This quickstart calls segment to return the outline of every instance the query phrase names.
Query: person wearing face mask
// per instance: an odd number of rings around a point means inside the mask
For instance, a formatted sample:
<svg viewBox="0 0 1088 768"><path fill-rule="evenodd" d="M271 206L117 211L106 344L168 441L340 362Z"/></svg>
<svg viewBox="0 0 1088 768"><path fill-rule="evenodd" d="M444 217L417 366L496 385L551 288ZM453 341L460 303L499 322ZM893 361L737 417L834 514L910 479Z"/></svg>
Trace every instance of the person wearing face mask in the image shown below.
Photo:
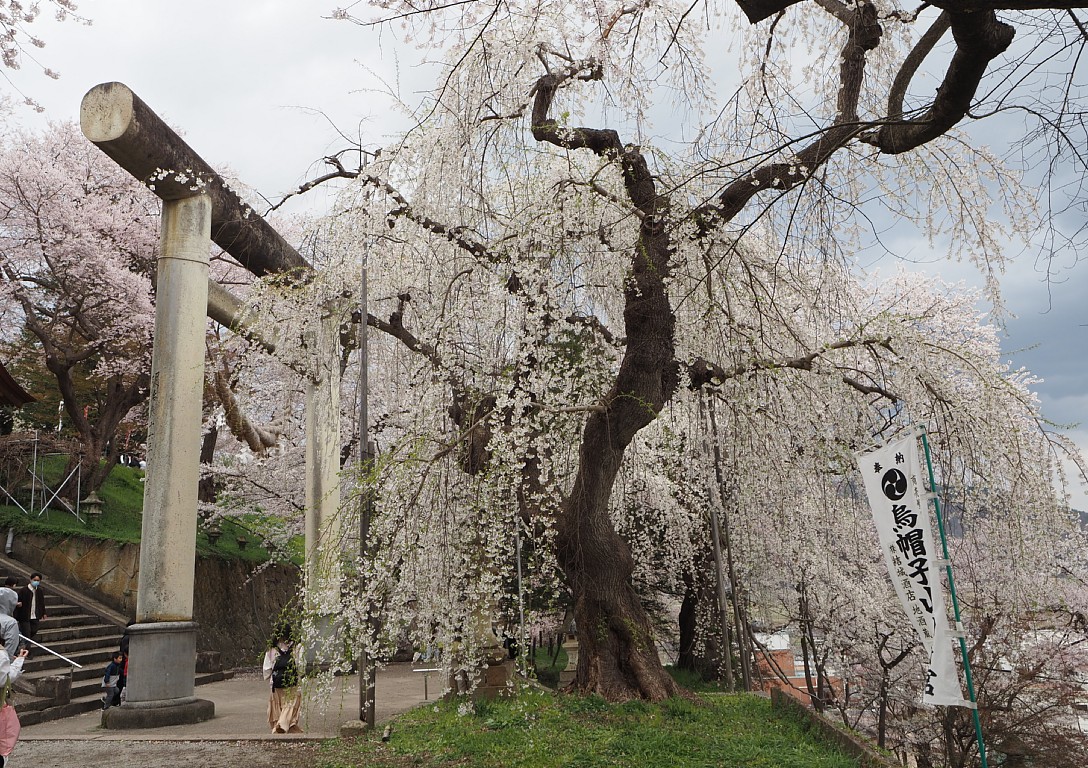
<svg viewBox="0 0 1088 768"><path fill-rule="evenodd" d="M20 633L26 638L33 639L38 629L39 623L47 617L46 598L44 589L41 585L42 577L40 573L34 572L31 577L29 584L18 591L19 602L14 617L19 623Z"/></svg>
<svg viewBox="0 0 1088 768"><path fill-rule="evenodd" d="M270 682L270 696L267 710L268 720L272 733L303 733L298 723L301 707L301 691L299 687L300 678L296 658L296 650L288 630L277 634L272 640L271 646L264 656L263 667L264 679Z"/></svg>

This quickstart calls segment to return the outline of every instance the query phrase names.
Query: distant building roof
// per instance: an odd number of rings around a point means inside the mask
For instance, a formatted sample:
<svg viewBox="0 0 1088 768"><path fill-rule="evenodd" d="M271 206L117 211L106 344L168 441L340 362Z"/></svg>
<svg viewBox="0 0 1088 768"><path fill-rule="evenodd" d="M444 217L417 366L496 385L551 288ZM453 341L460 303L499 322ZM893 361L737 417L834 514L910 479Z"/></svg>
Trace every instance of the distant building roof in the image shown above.
<svg viewBox="0 0 1088 768"><path fill-rule="evenodd" d="M37 400L31 395L23 389L0 363L0 405L11 405L18 407Z"/></svg>

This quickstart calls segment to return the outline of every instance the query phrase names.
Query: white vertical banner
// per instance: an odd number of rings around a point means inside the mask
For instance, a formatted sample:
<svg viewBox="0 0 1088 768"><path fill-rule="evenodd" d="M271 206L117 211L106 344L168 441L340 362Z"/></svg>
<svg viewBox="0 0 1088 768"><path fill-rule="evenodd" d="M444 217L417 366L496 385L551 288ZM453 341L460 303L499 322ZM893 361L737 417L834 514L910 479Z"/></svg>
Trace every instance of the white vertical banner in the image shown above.
<svg viewBox="0 0 1088 768"><path fill-rule="evenodd" d="M951 645L953 637L949 630L938 563L939 555L934 540L928 509L928 494L925 489L918 453L917 438L913 432L908 436L866 452L855 454L863 479L890 577L906 614L907 622L917 632L930 658L923 703L948 706L971 705L963 697Z"/></svg>

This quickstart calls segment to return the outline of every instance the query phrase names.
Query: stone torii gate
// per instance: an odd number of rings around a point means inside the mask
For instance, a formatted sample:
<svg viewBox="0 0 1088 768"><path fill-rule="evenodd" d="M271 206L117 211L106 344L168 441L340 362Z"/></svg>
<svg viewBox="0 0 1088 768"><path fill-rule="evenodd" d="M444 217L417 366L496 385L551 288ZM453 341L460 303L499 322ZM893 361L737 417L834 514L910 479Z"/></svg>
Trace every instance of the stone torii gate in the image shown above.
<svg viewBox="0 0 1088 768"><path fill-rule="evenodd" d="M193 620L194 572L201 413L204 373L205 315L229 327L237 327L239 301L207 276L211 241L257 276L289 272L303 277L313 269L281 235L226 187L219 175L124 84L113 82L92 87L81 102L80 121L84 135L138 180L147 184L163 202L150 401L147 479L144 498L136 622L130 629L130 673L126 703L103 714L107 728L135 728L199 722L214 716L214 703L194 697L196 626ZM339 547L339 369L333 362L311 376L307 391L306 584L311 593L335 595L339 585L335 573L320 573L319 563L337 559L326 555L326 547Z"/></svg>

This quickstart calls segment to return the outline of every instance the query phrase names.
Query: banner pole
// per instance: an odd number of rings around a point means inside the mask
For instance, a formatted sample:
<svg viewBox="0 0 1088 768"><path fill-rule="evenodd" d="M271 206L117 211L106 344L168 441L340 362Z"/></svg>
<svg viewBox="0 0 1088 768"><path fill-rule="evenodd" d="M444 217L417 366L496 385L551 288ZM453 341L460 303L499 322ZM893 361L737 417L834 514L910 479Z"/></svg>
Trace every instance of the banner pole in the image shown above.
<svg viewBox="0 0 1088 768"><path fill-rule="evenodd" d="M953 609L969 698L973 705L972 714L982 768L988 768L988 764L972 675L965 638L963 635L961 617L941 510L934 474L927 432L924 425L919 425L932 495L936 520L940 537L943 556Z"/></svg>

